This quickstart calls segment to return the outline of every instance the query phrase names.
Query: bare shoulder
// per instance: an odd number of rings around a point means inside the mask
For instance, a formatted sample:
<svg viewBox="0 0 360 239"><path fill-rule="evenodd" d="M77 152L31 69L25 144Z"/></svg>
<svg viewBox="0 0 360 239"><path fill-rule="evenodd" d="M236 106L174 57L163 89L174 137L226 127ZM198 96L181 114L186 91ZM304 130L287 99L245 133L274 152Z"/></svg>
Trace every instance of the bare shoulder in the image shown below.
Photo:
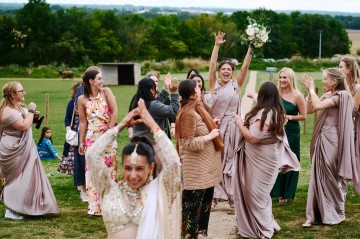
<svg viewBox="0 0 360 239"><path fill-rule="evenodd" d="M304 100L304 96L298 89L297 92L296 90L294 94L296 101L303 100Z"/></svg>
<svg viewBox="0 0 360 239"><path fill-rule="evenodd" d="M84 95L80 95L82 96L79 96L78 101L78 105L84 105L84 104L86 101L86 99Z"/></svg>

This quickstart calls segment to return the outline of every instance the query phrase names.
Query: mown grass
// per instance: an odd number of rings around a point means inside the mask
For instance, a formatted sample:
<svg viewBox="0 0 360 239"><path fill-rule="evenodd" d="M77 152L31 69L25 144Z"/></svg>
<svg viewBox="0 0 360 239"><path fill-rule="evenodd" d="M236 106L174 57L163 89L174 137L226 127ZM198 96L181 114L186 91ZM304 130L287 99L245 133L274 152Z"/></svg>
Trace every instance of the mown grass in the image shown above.
<svg viewBox="0 0 360 239"><path fill-rule="evenodd" d="M27 218L21 221L14 221L3 218L5 211L5 205L0 201L0 238L106 238L106 231L101 218L87 216L87 204L80 201L79 194L73 184L73 177L61 174L57 172L58 161L42 161L47 175L53 172L54 176L48 177L54 191L60 210L60 215L52 217ZM309 115L306 122L306 133L301 122L302 131L301 138L301 164L302 168L295 200L291 201L286 204L278 204L276 200L273 201L273 210L275 218L282 228L280 232L274 235L274 238L299 238L308 239L347 238L360 238L360 233L358 229L360 225L360 197L354 194L354 190L350 186L346 204L346 221L338 225L332 226L315 226L309 229L303 229L301 226L305 219L307 189L310 172L309 146L311 140L313 125L313 116ZM65 110L69 97L69 88L74 82L69 80L65 81L57 79L16 79L22 83L26 93L26 103L34 101L41 113L45 113L45 93L49 94L50 102L48 122L52 130L54 143L60 152L62 151L65 131L63 121ZM116 97L118 108L118 121L126 114L129 102L136 89L134 86L110 86ZM119 153L124 145L128 142L126 129L118 135ZM262 81L269 80L269 73L263 72L258 72L257 89ZM317 86L321 89L320 85L321 73L317 72L308 73L316 79ZM33 127L34 138L36 142L41 132ZM185 74L173 74L179 79L184 79ZM10 79L0 79L1 86ZM207 72L202 74L207 78Z"/></svg>

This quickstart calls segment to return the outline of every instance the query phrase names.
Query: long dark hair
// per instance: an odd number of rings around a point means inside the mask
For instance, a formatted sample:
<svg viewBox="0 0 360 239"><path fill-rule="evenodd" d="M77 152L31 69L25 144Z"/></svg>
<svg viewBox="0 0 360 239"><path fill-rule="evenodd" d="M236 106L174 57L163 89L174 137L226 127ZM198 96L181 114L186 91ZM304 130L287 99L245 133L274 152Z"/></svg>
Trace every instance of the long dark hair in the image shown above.
<svg viewBox="0 0 360 239"><path fill-rule="evenodd" d="M182 81L179 85L178 91L181 97L181 102L180 100L181 106L182 106L186 105L189 98L193 96L195 91L195 89L197 85L196 81L195 81L191 79L187 79L183 81Z"/></svg>
<svg viewBox="0 0 360 239"><path fill-rule="evenodd" d="M191 75L190 77L191 72L195 72L195 74L200 74L198 70L194 68L192 68L188 71L186 79L190 79Z"/></svg>
<svg viewBox="0 0 360 239"><path fill-rule="evenodd" d="M89 98L91 94L91 89L90 80L95 79L97 74L101 73L100 72L99 68L95 67L89 67L84 73L82 77L84 90L84 96L87 98Z"/></svg>
<svg viewBox="0 0 360 239"><path fill-rule="evenodd" d="M138 106L138 102L140 98L144 100L146 107L149 108L150 104L151 101L155 100L155 98L151 92L150 90L153 89L155 92L156 90L156 86L153 80L149 77L146 77L139 81L138 88L135 99L133 102L132 109L134 109Z"/></svg>
<svg viewBox="0 0 360 239"><path fill-rule="evenodd" d="M37 144L39 147L41 143L45 136L45 134L47 130L51 130L50 127L46 127L46 126L42 128L41 134L38 142ZM52 143L53 143L52 139L52 135L49 139L51 142Z"/></svg>
<svg viewBox="0 0 360 239"><path fill-rule="evenodd" d="M256 115L260 110L264 109L260 121L260 130L263 129L268 112L271 111L273 112L272 116L272 120L268 130L273 136L280 135L284 135L285 113L278 90L275 84L271 82L267 81L262 84L259 90L258 95L257 102L250 112L247 113L245 117L245 125L248 126L250 125L250 119Z"/></svg>
<svg viewBox="0 0 360 239"><path fill-rule="evenodd" d="M202 87L201 90L200 88L201 92L205 92L206 89L205 88L204 80L202 76L199 74L195 74L191 76L190 79L192 79L196 77L199 77L201 79L202 83Z"/></svg>

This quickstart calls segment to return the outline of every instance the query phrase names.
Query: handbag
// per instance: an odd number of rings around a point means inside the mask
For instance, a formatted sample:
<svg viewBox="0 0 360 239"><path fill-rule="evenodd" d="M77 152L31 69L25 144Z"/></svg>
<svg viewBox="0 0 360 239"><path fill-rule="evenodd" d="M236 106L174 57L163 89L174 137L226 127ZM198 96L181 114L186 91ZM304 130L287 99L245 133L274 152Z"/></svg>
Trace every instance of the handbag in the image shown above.
<svg viewBox="0 0 360 239"><path fill-rule="evenodd" d="M78 146L78 132L76 132L72 130L68 130L66 133L66 142L72 146Z"/></svg>
<svg viewBox="0 0 360 239"><path fill-rule="evenodd" d="M66 133L66 141L69 145L74 146L78 146L78 132L77 132L73 130L68 130ZM72 128L74 117L74 111L75 111L73 108L72 120L71 118L71 123L70 127Z"/></svg>

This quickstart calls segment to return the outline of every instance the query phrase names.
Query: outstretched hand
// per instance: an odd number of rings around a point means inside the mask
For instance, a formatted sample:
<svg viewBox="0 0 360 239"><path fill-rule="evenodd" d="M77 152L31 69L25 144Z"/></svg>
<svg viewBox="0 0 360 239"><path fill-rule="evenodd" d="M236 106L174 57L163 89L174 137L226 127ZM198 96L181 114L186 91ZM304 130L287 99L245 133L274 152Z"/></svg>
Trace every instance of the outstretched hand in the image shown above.
<svg viewBox="0 0 360 239"><path fill-rule="evenodd" d="M226 33L220 31L216 34L217 33L214 33L215 39L215 45L219 46L225 42L227 41L223 39L225 38L224 37Z"/></svg>

